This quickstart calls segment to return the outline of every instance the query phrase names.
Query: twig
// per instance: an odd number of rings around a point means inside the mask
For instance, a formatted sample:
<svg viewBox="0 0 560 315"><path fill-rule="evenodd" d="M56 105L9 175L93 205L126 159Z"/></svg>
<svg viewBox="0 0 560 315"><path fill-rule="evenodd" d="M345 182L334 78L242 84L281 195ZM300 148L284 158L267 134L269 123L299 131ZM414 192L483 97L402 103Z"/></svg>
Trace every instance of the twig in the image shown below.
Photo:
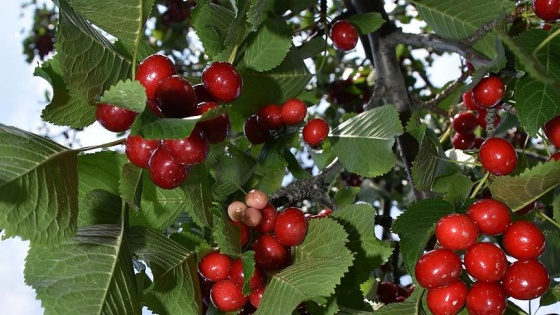
<svg viewBox="0 0 560 315"><path fill-rule="evenodd" d="M451 95L470 74L467 72L462 72L461 76L446 88L439 93L433 98L428 101L424 102L416 102L415 105L417 107L426 108L431 110L442 115L447 115L447 112L436 106L441 102L441 101Z"/></svg>

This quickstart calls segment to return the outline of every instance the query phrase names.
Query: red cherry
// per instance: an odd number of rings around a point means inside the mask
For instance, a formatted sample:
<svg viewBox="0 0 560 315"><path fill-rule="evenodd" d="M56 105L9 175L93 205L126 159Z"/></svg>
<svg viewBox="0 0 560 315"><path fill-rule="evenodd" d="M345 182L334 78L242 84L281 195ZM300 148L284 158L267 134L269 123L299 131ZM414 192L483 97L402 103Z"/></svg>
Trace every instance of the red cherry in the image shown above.
<svg viewBox="0 0 560 315"><path fill-rule="evenodd" d="M552 160L556 161L560 160L560 151L558 152L556 152L550 156L547 160L547 162Z"/></svg>
<svg viewBox="0 0 560 315"><path fill-rule="evenodd" d="M158 85L155 92L155 97L159 108L165 117L174 118L182 118L194 115L197 102L196 95L191 84L180 76L176 75L163 79Z"/></svg>
<svg viewBox="0 0 560 315"><path fill-rule="evenodd" d="M260 210L262 215L262 219L260 223L256 226L254 228L257 232L264 233L268 233L273 231L276 222L277 212L276 208L270 203L267 203L267 204L264 208Z"/></svg>
<svg viewBox="0 0 560 315"><path fill-rule="evenodd" d="M168 152L164 148L160 146L154 152L148 164L148 168L150 177L155 184L160 187L166 189L172 189L178 187L187 177L187 168L172 158Z"/></svg>
<svg viewBox="0 0 560 315"><path fill-rule="evenodd" d="M320 118L316 118L309 121L304 127L302 133L303 139L309 146L313 147L318 145L322 143L327 137L330 129L328 123L324 120Z"/></svg>
<svg viewBox="0 0 560 315"><path fill-rule="evenodd" d="M221 280L213 284L210 294L211 294L211 302L215 305L217 309L223 312L232 312L240 310L248 300L248 297L244 296L240 287L237 286L233 281L229 280Z"/></svg>
<svg viewBox="0 0 560 315"><path fill-rule="evenodd" d="M131 163L139 167L144 168L148 167L148 163L153 153L158 147L160 144L160 140L149 140L145 139L138 135L137 136L129 135L125 142L125 152L127 156Z"/></svg>
<svg viewBox="0 0 560 315"><path fill-rule="evenodd" d="M201 130L210 143L214 144L223 142L227 137L230 131L231 123L229 115L225 112L214 118L208 120L202 121L197 122L196 126ZM218 103L210 102L202 102L197 105L196 111L196 115L201 115L211 109L219 107Z"/></svg>
<svg viewBox="0 0 560 315"><path fill-rule="evenodd" d="M509 207L500 201L493 199L481 199L473 203L467 210L467 215L477 223L480 233L491 236L502 234L507 229L511 222L511 216Z"/></svg>
<svg viewBox="0 0 560 315"><path fill-rule="evenodd" d="M207 157L209 150L209 142L202 136L201 132L195 129L188 137L181 139L164 139L161 144L166 148L170 155L177 161L187 166L195 165L203 162Z"/></svg>
<svg viewBox="0 0 560 315"><path fill-rule="evenodd" d="M474 111L480 110L481 108L474 102L472 90L470 90L462 94L462 98L463 104L464 104L466 109Z"/></svg>
<svg viewBox="0 0 560 315"><path fill-rule="evenodd" d="M168 57L158 54L154 54L144 59L138 66L136 74L136 78L144 87L146 91L147 100L151 100L155 99L155 91L161 80L176 74L176 69L174 64Z"/></svg>
<svg viewBox="0 0 560 315"><path fill-rule="evenodd" d="M307 114L307 107L304 102L298 99L290 99L283 103L281 107L282 120L285 125L295 125L301 123L304 119Z"/></svg>
<svg viewBox="0 0 560 315"><path fill-rule="evenodd" d="M479 281L484 282L492 282L499 281L505 274L508 268L508 264L506 256L502 249L491 243L482 242L474 245L467 250L464 258L465 268L468 273Z"/></svg>
<svg viewBox="0 0 560 315"><path fill-rule="evenodd" d="M491 108L498 104L503 98L505 94L505 86L503 82L499 77L495 76L484 77L472 90L473 92L473 98L476 104L484 108Z"/></svg>
<svg viewBox="0 0 560 315"><path fill-rule="evenodd" d="M252 207L258 209L263 209L267 206L268 200L268 196L263 192L259 190L255 189L249 191L246 196L245 199L245 203L246 203L248 207Z"/></svg>
<svg viewBox="0 0 560 315"><path fill-rule="evenodd" d="M493 137L487 139L481 146L479 152L479 157L483 167L491 173L499 176L511 174L517 165L517 154L512 144L508 141L502 138L497 137Z"/></svg>
<svg viewBox="0 0 560 315"><path fill-rule="evenodd" d="M304 240L305 236L307 233L308 224L305 218L303 211L298 208L290 207L279 213L276 218L276 222L274 228L274 232L277 240L282 244L286 246L296 246L301 244Z"/></svg>
<svg viewBox="0 0 560 315"><path fill-rule="evenodd" d="M130 128L136 117L139 113L123 108L119 107L106 103L99 103L96 108L96 118L99 123L106 129L113 132L122 132L126 131Z"/></svg>
<svg viewBox="0 0 560 315"><path fill-rule="evenodd" d="M332 25L330 32L330 36L336 48L343 51L347 51L355 48L359 38L358 32L355 26L351 23L347 21L343 20L339 20Z"/></svg>
<svg viewBox="0 0 560 315"><path fill-rule="evenodd" d="M229 271L233 261L229 256L218 252L212 252L201 259L198 269L200 274L205 278L211 281L217 281L227 279L229 275Z"/></svg>
<svg viewBox="0 0 560 315"><path fill-rule="evenodd" d="M457 279L461 272L462 268L461 261L456 253L448 249L440 248L429 252L420 257L415 266L415 275L418 282L421 286L427 289L431 289L448 285Z"/></svg>
<svg viewBox="0 0 560 315"><path fill-rule="evenodd" d="M560 16L560 1L556 0L533 0L533 10L536 16L546 21L550 21L558 19Z"/></svg>
<svg viewBox="0 0 560 315"><path fill-rule="evenodd" d="M242 260L239 258L232 262L229 272L229 279L233 281L237 285L242 289L244 282L244 278L243 265ZM249 281L250 289L255 290L265 284L266 279L265 275L261 269L257 267L255 267L253 275Z"/></svg>
<svg viewBox="0 0 560 315"><path fill-rule="evenodd" d="M157 104L158 103L154 100L147 100L146 103L147 107L158 117L163 118L164 116Z"/></svg>
<svg viewBox="0 0 560 315"><path fill-rule="evenodd" d="M477 137L476 136L475 141L472 147L474 149L480 149L480 147L482 144L486 139L482 137Z"/></svg>
<svg viewBox="0 0 560 315"><path fill-rule="evenodd" d="M282 107L278 105L274 104L270 104L261 108L258 112L259 120L267 129L272 130L278 129L284 125L282 118Z"/></svg>
<svg viewBox="0 0 560 315"><path fill-rule="evenodd" d="M479 234L478 227L474 221L468 216L464 214L454 213L442 217L437 223L435 231L437 239L443 247L452 250L462 250L467 249L476 243Z"/></svg>
<svg viewBox="0 0 560 315"><path fill-rule="evenodd" d="M245 122L243 129L244 129L244 134L251 143L256 145L264 143L267 141L270 135L270 131L261 123L257 115L250 115Z"/></svg>
<svg viewBox="0 0 560 315"><path fill-rule="evenodd" d="M381 302L387 304L393 303L395 302L398 295L398 290L397 285L391 282L387 281L382 281L384 282L379 283L377 287L377 299Z"/></svg>
<svg viewBox="0 0 560 315"><path fill-rule="evenodd" d="M469 314L476 315L501 315L505 313L507 300L507 296L502 287L499 283L493 282L488 283L486 282L475 282L471 287L467 294L466 307Z"/></svg>
<svg viewBox="0 0 560 315"><path fill-rule="evenodd" d="M466 150L472 148L474 144L476 136L472 133L466 134L461 134L457 133L452 137L451 141L454 148L460 150Z"/></svg>
<svg viewBox="0 0 560 315"><path fill-rule="evenodd" d="M206 66L202 73L201 77L202 83L210 95L220 102L229 103L235 100L240 96L242 87L242 78L239 72L230 63L222 61L217 61Z"/></svg>
<svg viewBox="0 0 560 315"><path fill-rule="evenodd" d="M546 268L543 264L536 260L532 260L516 261L510 265L506 274L502 280L502 285L506 293L513 298L521 300L530 300L538 297L544 294L548 290L550 278Z"/></svg>
<svg viewBox="0 0 560 315"><path fill-rule="evenodd" d="M477 125L477 118L472 112L468 111L466 112L462 112L455 115L453 119L453 128L457 133L462 134L468 134L473 133Z"/></svg>
<svg viewBox="0 0 560 315"><path fill-rule="evenodd" d="M544 128L543 129L545 134L547 138L555 147L560 148L560 115L553 118L544 124Z"/></svg>
<svg viewBox="0 0 560 315"><path fill-rule="evenodd" d="M484 129L487 127L486 118L487 110L483 109L480 109L477 116L477 125ZM501 120L501 116L496 113L494 123L494 127L496 127L500 124Z"/></svg>
<svg viewBox="0 0 560 315"><path fill-rule="evenodd" d="M210 102L214 103L218 101L217 100L213 98L210 94L206 89L202 83L198 83L200 84L193 85L193 88L197 97L197 100L199 104L205 102Z"/></svg>
<svg viewBox="0 0 560 315"><path fill-rule="evenodd" d="M535 259L543 253L545 246L545 238L543 233L536 225L531 222L523 220L519 220L512 223L504 233L503 238L503 245L508 254L520 260L531 259Z"/></svg>
<svg viewBox="0 0 560 315"><path fill-rule="evenodd" d="M536 208L537 204L537 202L535 201L533 201L519 210L518 209L515 213L518 215L526 215L530 213Z"/></svg>
<svg viewBox="0 0 560 315"><path fill-rule="evenodd" d="M256 265L267 271L273 271L281 269L289 265L290 261L290 257L288 249L283 245L273 236L269 234L260 234L252 244L252 248L255 252L254 258Z"/></svg>
<svg viewBox="0 0 560 315"><path fill-rule="evenodd" d="M250 292L252 293L249 296L249 301L254 307L258 308L262 299L263 294L264 294L265 287L264 285L260 287Z"/></svg>
<svg viewBox="0 0 560 315"><path fill-rule="evenodd" d="M465 303L468 291L467 287L463 281L457 279L448 285L441 287L428 290L426 298L427 298L427 306L434 315L453 315L458 313L463 307Z"/></svg>

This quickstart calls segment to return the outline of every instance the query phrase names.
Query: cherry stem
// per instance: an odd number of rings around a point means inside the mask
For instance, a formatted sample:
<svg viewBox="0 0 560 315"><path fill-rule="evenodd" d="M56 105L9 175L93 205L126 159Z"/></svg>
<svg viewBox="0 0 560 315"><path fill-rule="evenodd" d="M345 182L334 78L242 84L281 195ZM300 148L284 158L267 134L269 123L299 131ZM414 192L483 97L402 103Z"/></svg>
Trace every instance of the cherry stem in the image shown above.
<svg viewBox="0 0 560 315"><path fill-rule="evenodd" d="M555 221L547 215L541 211L537 211L537 216L538 216L547 221L553 225L560 230L560 224Z"/></svg>
<svg viewBox="0 0 560 315"><path fill-rule="evenodd" d="M471 195L470 194L470 198L475 198L476 194L481 190L483 186L486 182L490 174L490 172L486 172L486 173L482 179L480 180L479 180L478 184L475 188Z"/></svg>
<svg viewBox="0 0 560 315"><path fill-rule="evenodd" d="M122 138L114 141L98 145L85 147L77 149L75 149L75 151L82 152L88 151L96 149L103 149L115 146L124 143L126 139L124 138Z"/></svg>
<svg viewBox="0 0 560 315"><path fill-rule="evenodd" d="M235 45L232 50L228 59L228 62L231 64L233 64L235 60L238 48L238 45Z"/></svg>
<svg viewBox="0 0 560 315"><path fill-rule="evenodd" d="M452 127L450 125L441 136L439 139L440 144L446 141L449 137L452 131Z"/></svg>

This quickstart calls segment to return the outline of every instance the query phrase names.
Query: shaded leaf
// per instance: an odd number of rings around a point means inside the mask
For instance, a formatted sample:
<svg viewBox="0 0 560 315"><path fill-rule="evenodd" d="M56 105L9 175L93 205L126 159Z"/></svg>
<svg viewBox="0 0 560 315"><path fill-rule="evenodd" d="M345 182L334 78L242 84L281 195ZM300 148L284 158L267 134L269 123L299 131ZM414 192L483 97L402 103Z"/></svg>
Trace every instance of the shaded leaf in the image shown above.
<svg viewBox="0 0 560 315"><path fill-rule="evenodd" d="M355 26L357 27L360 33L364 35L375 31L381 27L385 22L380 13L376 12L368 12L370 13L359 14L351 16L347 21L351 22Z"/></svg>
<svg viewBox="0 0 560 315"><path fill-rule="evenodd" d="M212 205L211 180L208 170L202 165L198 165L189 168L187 179L183 185L185 192L186 199L185 204L185 210L196 225L202 228L206 227L211 228L213 225L211 209Z"/></svg>
<svg viewBox="0 0 560 315"><path fill-rule="evenodd" d="M144 87L137 80L118 81L114 86L110 87L101 98L100 102L105 103L131 110L139 113L143 111L146 106L146 96Z"/></svg>
<svg viewBox="0 0 560 315"><path fill-rule="evenodd" d="M419 143L419 150L418 154L413 162L411 171L414 184L416 189L423 190L429 190L434 182L437 168L440 158L438 150L439 143L433 139L433 131L429 130L425 124L421 124L419 118L415 116L415 118L410 119L406 129Z"/></svg>
<svg viewBox="0 0 560 315"><path fill-rule="evenodd" d="M230 194L239 190L243 190L242 187L249 179L252 175L256 166L256 162L252 157L233 146L229 146L229 155L224 155L218 156L214 175L215 179L215 183L212 188L214 198L222 200Z"/></svg>
<svg viewBox="0 0 560 315"><path fill-rule="evenodd" d="M221 253L229 255L237 255L241 253L240 228L234 225L227 215L226 211L220 209L212 208L214 227L212 230L213 239L217 245Z"/></svg>
<svg viewBox="0 0 560 315"><path fill-rule="evenodd" d="M235 13L222 6L210 3L207 1L197 1L197 7L191 12L193 25L204 47L207 54L212 57L220 53L225 48L224 43L235 15Z"/></svg>
<svg viewBox="0 0 560 315"><path fill-rule="evenodd" d="M119 182L119 192L121 197L123 201L127 202L130 207L135 211L139 211L141 204L142 182L142 169L130 163L126 163L123 167L121 176Z"/></svg>
<svg viewBox="0 0 560 315"><path fill-rule="evenodd" d="M250 2L251 4L248 12L247 13L247 20L251 25L251 31L256 31L264 20L268 17L266 12L272 9L275 1L271 0L251 0Z"/></svg>

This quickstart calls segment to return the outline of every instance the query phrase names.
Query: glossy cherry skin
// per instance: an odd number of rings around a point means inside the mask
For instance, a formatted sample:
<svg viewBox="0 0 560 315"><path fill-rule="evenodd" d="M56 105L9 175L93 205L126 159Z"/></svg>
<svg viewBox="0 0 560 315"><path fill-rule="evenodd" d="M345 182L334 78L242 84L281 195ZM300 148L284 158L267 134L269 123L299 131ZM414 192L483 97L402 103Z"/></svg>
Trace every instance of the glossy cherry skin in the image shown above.
<svg viewBox="0 0 560 315"><path fill-rule="evenodd" d="M304 127L302 133L303 139L308 145L312 147L317 146L323 142L327 137L330 130L328 123L324 120L320 118L314 118L308 122Z"/></svg>
<svg viewBox="0 0 560 315"><path fill-rule="evenodd" d="M447 285L456 280L461 273L462 267L461 261L456 253L448 249L440 248L429 252L420 257L415 266L415 275L418 282L421 286L427 289L431 289Z"/></svg>
<svg viewBox="0 0 560 315"><path fill-rule="evenodd" d="M264 285L252 291L249 296L249 301L254 307L258 308L262 299L265 290L265 286Z"/></svg>
<svg viewBox="0 0 560 315"><path fill-rule="evenodd" d="M508 228L511 222L511 216L509 207L500 201L493 199L480 199L473 203L467 210L467 215L473 219L476 222L480 232L485 235L493 236L501 234Z"/></svg>
<svg viewBox="0 0 560 315"><path fill-rule="evenodd" d="M234 101L240 96L242 88L242 78L239 72L230 63L222 61L217 61L206 66L202 73L201 79L204 86L210 95L217 100L221 102L228 103Z"/></svg>
<svg viewBox="0 0 560 315"><path fill-rule="evenodd" d="M135 165L142 168L148 168L148 163L154 151L158 148L160 144L160 140L149 140L145 139L138 135L134 136L129 134L125 142L125 152L130 162Z"/></svg>
<svg viewBox="0 0 560 315"><path fill-rule="evenodd" d="M257 115L252 115L247 118L243 127L244 134L249 141L250 142L255 145L261 144L266 142L270 136L270 132L260 121Z"/></svg>
<svg viewBox="0 0 560 315"><path fill-rule="evenodd" d="M270 104L263 107L259 110L257 114L259 117L260 121L267 129L272 130L278 129L284 125L282 118L282 107L278 105L274 104Z"/></svg>
<svg viewBox="0 0 560 315"><path fill-rule="evenodd" d="M535 259L541 255L544 251L545 245L545 238L543 233L536 225L531 222L523 220L519 220L512 223L504 233L503 238L503 245L508 254L520 260Z"/></svg>
<svg viewBox="0 0 560 315"><path fill-rule="evenodd" d="M267 203L267 204L264 208L260 210L262 215L262 219L260 223L256 226L253 228L257 231L261 233L268 233L273 231L275 226L276 220L277 215L278 213L276 209L271 203Z"/></svg>
<svg viewBox="0 0 560 315"><path fill-rule="evenodd" d="M150 101L150 99L146 101L146 106L158 117L163 118L164 116L159 107L158 106L156 101L152 99Z"/></svg>
<svg viewBox="0 0 560 315"><path fill-rule="evenodd" d="M282 104L281 108L282 120L285 125L295 125L303 122L307 113L307 107L304 102L298 99L290 99Z"/></svg>
<svg viewBox="0 0 560 315"><path fill-rule="evenodd" d="M146 91L147 100L155 100L155 91L161 80L176 74L176 69L174 64L168 57L158 54L154 54L144 59L138 66L136 74L136 78L144 87Z"/></svg>
<svg viewBox="0 0 560 315"><path fill-rule="evenodd" d="M549 157L547 160L547 162L552 160L556 161L560 160L560 151L558 152L556 152L550 156Z"/></svg>
<svg viewBox="0 0 560 315"><path fill-rule="evenodd" d="M473 133L477 125L477 118L472 112L468 111L466 112L462 112L457 114L453 117L453 121L452 126L455 131L460 134L466 134Z"/></svg>
<svg viewBox="0 0 560 315"><path fill-rule="evenodd" d="M391 282L387 281L383 281L377 285L377 299L381 302L387 304L393 303L395 302L398 295L398 290L397 285Z"/></svg>
<svg viewBox="0 0 560 315"><path fill-rule="evenodd" d="M252 244L252 249L256 252L254 257L256 265L260 267L265 271L275 271L283 268L289 265L290 261L290 255L288 249L283 245L273 236L269 234L261 234L256 238Z"/></svg>
<svg viewBox="0 0 560 315"><path fill-rule="evenodd" d="M236 285L242 288L244 283L245 278L244 276L242 260L238 257L231 265L229 272L229 279L233 281ZM259 267L255 267L253 275L249 281L250 289L254 290L264 285L266 280L266 277L263 271Z"/></svg>
<svg viewBox="0 0 560 315"><path fill-rule="evenodd" d="M472 90L470 90L462 94L462 98L463 104L464 104L466 109L474 111L480 110L481 108L474 102Z"/></svg>
<svg viewBox="0 0 560 315"><path fill-rule="evenodd" d="M474 144L476 136L472 133L466 134L461 134L457 133L452 137L451 141L454 148L460 150L466 150L472 148Z"/></svg>
<svg viewBox="0 0 560 315"><path fill-rule="evenodd" d="M556 0L533 0L533 10L536 16L546 21L550 21L558 19L560 16L560 1Z"/></svg>
<svg viewBox="0 0 560 315"><path fill-rule="evenodd" d="M181 76L176 75L164 79L159 83L156 89L155 94L156 101L160 110L165 117L174 118L182 118L194 115L197 102L196 95L192 86L188 81L184 80Z"/></svg>
<svg viewBox="0 0 560 315"><path fill-rule="evenodd" d="M148 164L149 175L153 182L158 186L165 189L173 189L181 185L187 177L187 169L181 164L170 156L166 149L165 149L160 146L154 152Z"/></svg>
<svg viewBox="0 0 560 315"><path fill-rule="evenodd" d="M496 282L475 282L471 287L467 293L466 306L469 315L501 315L505 313L506 309L507 297L501 285Z"/></svg>
<svg viewBox="0 0 560 315"><path fill-rule="evenodd" d="M351 23L345 20L339 20L332 25L330 32L330 36L336 48L343 51L353 50L358 42L359 36L358 32L355 26Z"/></svg>
<svg viewBox="0 0 560 315"><path fill-rule="evenodd" d="M503 98L505 94L505 86L503 82L499 77L495 76L484 77L472 90L473 92L473 98L476 104L484 108L491 108L497 105Z"/></svg>
<svg viewBox="0 0 560 315"><path fill-rule="evenodd" d="M211 281L217 281L227 279L229 275L230 268L234 260L227 255L217 252L212 252L202 258L199 264L199 273L205 278Z"/></svg>
<svg viewBox="0 0 560 315"><path fill-rule="evenodd" d="M193 85L193 88L197 97L197 100L199 104L205 102L217 102L217 100L213 98L210 94L206 89L202 83L198 83L200 84Z"/></svg>
<svg viewBox="0 0 560 315"><path fill-rule="evenodd" d="M208 141L198 129L194 129L188 137L181 139L164 139L161 144L166 148L170 155L178 162L188 166L199 164L205 160L209 151L209 145Z"/></svg>
<svg viewBox="0 0 560 315"><path fill-rule="evenodd" d="M532 260L516 261L510 265L506 274L502 280L502 285L506 293L512 297L521 300L530 300L538 297L544 294L548 290L550 278L546 268L543 264L536 260Z"/></svg>
<svg viewBox="0 0 560 315"><path fill-rule="evenodd" d="M215 305L217 309L223 312L233 312L241 309L247 301L248 297L244 296L241 288L236 285L233 281L229 280L221 280L213 284L210 292L211 298L212 303Z"/></svg>
<svg viewBox="0 0 560 315"><path fill-rule="evenodd" d="M560 148L560 116L556 116L544 124L544 132L547 138L555 147Z"/></svg>
<svg viewBox="0 0 560 315"><path fill-rule="evenodd" d="M307 233L308 223L304 215L303 211L298 208L291 207L282 211L277 215L274 230L276 238L280 243L286 246L296 246L301 244L304 240Z"/></svg>
<svg viewBox="0 0 560 315"><path fill-rule="evenodd" d="M478 227L474 221L468 216L464 214L454 213L445 216L440 219L436 225L435 233L438 240L443 247L452 250L462 250L467 249L476 243L479 233Z"/></svg>
<svg viewBox="0 0 560 315"><path fill-rule="evenodd" d="M508 141L502 138L497 137L493 137L487 139L481 146L479 152L479 158L484 168L493 174L498 176L507 175L514 171L517 165L517 154L512 144Z"/></svg>
<svg viewBox="0 0 560 315"><path fill-rule="evenodd" d="M426 298L427 298L427 306L434 315L453 315L458 313L463 307L465 303L468 291L467 287L463 281L457 279L448 285L441 287L428 290Z"/></svg>
<svg viewBox="0 0 560 315"><path fill-rule="evenodd" d="M507 258L503 250L497 246L491 243L482 242L474 245L466 251L464 258L465 269L470 275L479 281L484 282L495 282L500 280L506 273L508 266Z"/></svg>
<svg viewBox="0 0 560 315"><path fill-rule="evenodd" d="M202 121L197 122L196 126L201 130L210 143L214 144L223 142L229 134L231 126L230 116L225 112L218 116L208 120ZM220 106L214 102L200 102L197 106L195 111L197 115L201 115L214 108L218 108Z"/></svg>
<svg viewBox="0 0 560 315"><path fill-rule="evenodd" d="M113 132L123 132L128 130L131 126L135 119L138 114L136 112L106 103L99 103L96 108L96 118L99 123L106 129Z"/></svg>

